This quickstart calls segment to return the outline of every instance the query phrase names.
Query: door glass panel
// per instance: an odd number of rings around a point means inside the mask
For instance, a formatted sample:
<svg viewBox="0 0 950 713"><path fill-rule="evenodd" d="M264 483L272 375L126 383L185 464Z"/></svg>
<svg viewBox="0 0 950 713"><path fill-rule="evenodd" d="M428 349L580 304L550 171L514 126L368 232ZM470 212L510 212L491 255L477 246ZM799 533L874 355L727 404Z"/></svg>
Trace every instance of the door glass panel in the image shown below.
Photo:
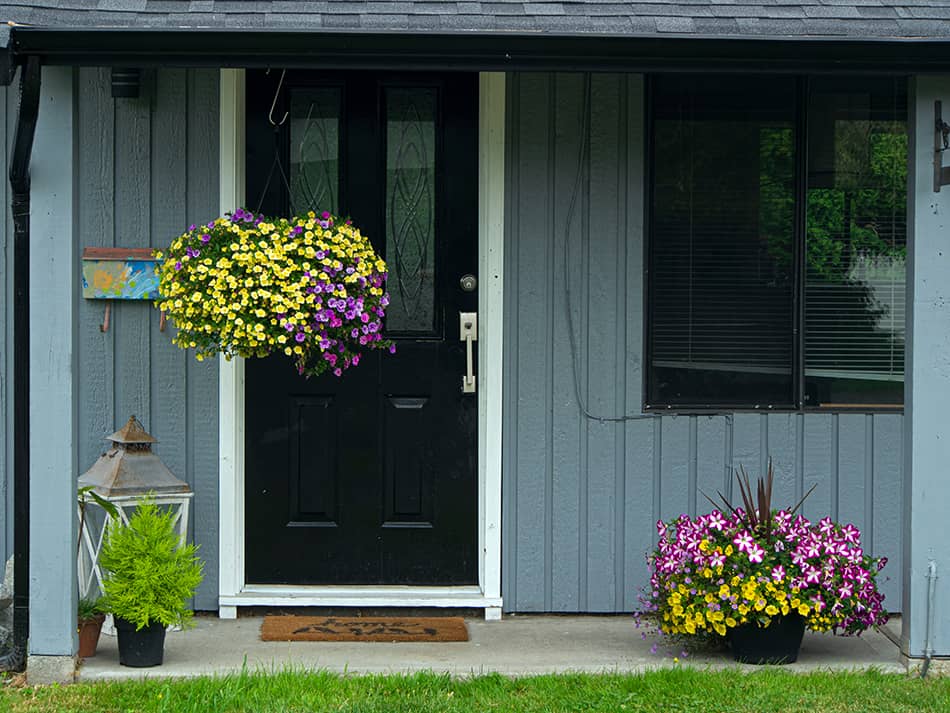
<svg viewBox="0 0 950 713"><path fill-rule="evenodd" d="M292 214L300 215L312 210L318 213L324 211L337 212L339 193L339 156L341 101L341 89L333 87L296 89L291 96L290 122L290 205Z"/></svg>
<svg viewBox="0 0 950 713"><path fill-rule="evenodd" d="M386 314L386 330L391 333L433 333L435 329L435 146L436 90L431 88L386 88L385 93L386 131L386 258L389 271L388 287L391 301Z"/></svg>

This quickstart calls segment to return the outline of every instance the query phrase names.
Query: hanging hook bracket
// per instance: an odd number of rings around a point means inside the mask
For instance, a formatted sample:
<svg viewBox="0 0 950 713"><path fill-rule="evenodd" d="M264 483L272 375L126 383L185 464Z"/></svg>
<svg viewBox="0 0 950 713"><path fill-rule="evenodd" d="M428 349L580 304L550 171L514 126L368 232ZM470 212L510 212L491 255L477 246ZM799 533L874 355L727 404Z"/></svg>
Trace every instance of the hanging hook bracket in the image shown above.
<svg viewBox="0 0 950 713"><path fill-rule="evenodd" d="M278 123L274 119L274 113L280 94L286 73L286 69L283 69L270 107L268 115L268 122L275 128L283 125L286 121L289 115L289 111L284 113L284 115Z"/></svg>

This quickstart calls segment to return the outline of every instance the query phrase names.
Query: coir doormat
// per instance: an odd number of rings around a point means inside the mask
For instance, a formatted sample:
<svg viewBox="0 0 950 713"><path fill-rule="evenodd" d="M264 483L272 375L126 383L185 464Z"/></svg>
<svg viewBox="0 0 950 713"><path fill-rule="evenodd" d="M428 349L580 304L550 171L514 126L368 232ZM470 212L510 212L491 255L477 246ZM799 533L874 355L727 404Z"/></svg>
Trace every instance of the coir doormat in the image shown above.
<svg viewBox="0 0 950 713"><path fill-rule="evenodd" d="M468 641L468 633L464 620L460 617L326 617L278 615L265 616L261 629L261 639L265 641L329 641L352 642L358 641L377 642L445 642Z"/></svg>

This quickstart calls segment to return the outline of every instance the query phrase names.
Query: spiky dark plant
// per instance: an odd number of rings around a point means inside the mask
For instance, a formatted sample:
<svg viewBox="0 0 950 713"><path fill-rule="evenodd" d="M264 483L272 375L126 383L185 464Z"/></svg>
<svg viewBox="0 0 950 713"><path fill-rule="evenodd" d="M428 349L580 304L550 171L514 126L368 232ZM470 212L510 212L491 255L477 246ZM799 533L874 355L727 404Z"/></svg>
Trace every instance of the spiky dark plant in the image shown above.
<svg viewBox="0 0 950 713"><path fill-rule="evenodd" d="M772 459L769 458L765 477L759 476L756 480L755 497L749 476L741 464L735 472L742 501L742 510L732 506L728 499L720 491L716 491L721 503L716 502L703 492L703 496L716 508L723 507L723 512L729 512L741 519L749 531L763 536L766 542L771 544L774 521L772 514L772 500L774 473ZM794 507L787 511L793 516L818 484L814 484Z"/></svg>

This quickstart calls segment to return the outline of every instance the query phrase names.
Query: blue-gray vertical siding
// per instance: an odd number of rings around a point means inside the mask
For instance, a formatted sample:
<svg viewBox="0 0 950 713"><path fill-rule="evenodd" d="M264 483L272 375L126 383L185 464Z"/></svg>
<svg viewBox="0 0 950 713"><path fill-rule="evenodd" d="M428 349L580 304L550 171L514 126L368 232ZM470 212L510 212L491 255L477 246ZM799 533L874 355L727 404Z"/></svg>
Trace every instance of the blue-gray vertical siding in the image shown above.
<svg viewBox="0 0 950 713"><path fill-rule="evenodd" d="M218 210L218 74L216 70L164 70L143 72L140 98L112 99L109 69L78 69L79 193L77 202L80 246L162 247L189 225L216 217ZM147 302L114 302L109 331L100 331L105 302L82 299L79 308L79 470L89 468L105 448L102 438L122 426L133 413L160 442L154 449L173 472L194 489L190 531L206 564L206 574L194 604L199 609L217 609L218 475L217 363L213 360L201 363L172 344L173 327L159 332L159 313Z"/></svg>
<svg viewBox="0 0 950 713"><path fill-rule="evenodd" d="M578 74L508 74L506 241L506 321L503 494L504 519L503 594L507 611L630 611L638 607L638 593L648 580L645 558L655 539L654 521L709 508L701 493L732 492L732 470L741 464L754 474L763 470L771 456L776 470L775 502L792 504L817 483L803 510L812 519L828 514L861 527L866 549L891 559L881 578L889 610L900 611L902 415L750 413L645 417L617 423L582 416L575 394L575 378L590 412L596 417L641 416L643 336L643 220L644 140L643 79L637 75L601 74L590 77L591 111L585 116L585 78ZM576 348L572 351L566 309L572 310Z"/></svg>

